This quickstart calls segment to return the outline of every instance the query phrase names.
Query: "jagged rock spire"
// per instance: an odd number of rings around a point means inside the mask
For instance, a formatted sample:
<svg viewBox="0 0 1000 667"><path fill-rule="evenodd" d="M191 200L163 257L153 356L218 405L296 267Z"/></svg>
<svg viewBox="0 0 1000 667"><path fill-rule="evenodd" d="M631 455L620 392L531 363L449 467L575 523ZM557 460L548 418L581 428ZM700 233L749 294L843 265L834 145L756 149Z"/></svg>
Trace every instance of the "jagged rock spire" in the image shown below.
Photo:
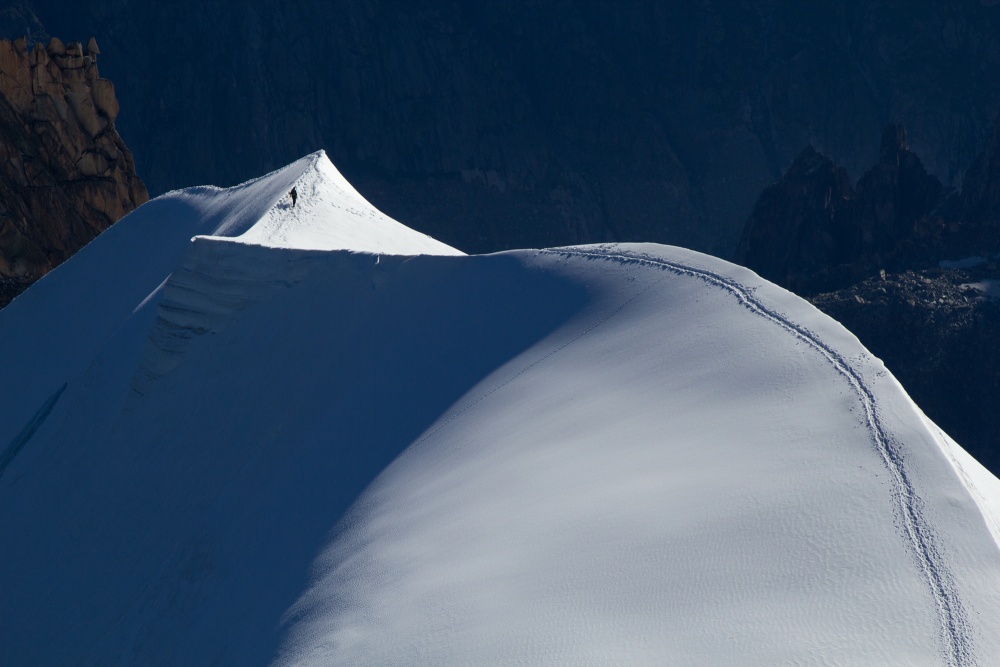
<svg viewBox="0 0 1000 667"><path fill-rule="evenodd" d="M843 169L811 148L804 150L779 182L762 193L745 227L735 259L769 279L802 294L839 288L895 261L901 253L911 253L918 240L920 223L938 206L947 193L938 180L927 172L917 156L907 148L906 130L902 125L894 123L883 129L879 161L852 187Z"/></svg>
<svg viewBox="0 0 1000 667"><path fill-rule="evenodd" d="M907 138L907 134L903 125L898 123L891 123L884 128L882 135L880 149L880 159L882 162L891 163L897 162L899 154L903 151L908 150Z"/></svg>

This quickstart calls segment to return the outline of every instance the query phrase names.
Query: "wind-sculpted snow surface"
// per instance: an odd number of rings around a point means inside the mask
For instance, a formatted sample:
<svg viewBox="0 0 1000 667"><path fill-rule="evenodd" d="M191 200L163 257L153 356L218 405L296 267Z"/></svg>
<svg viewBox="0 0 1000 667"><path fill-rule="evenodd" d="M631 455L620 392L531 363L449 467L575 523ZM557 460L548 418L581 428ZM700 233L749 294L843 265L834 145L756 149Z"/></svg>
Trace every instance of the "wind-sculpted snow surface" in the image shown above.
<svg viewBox="0 0 1000 667"><path fill-rule="evenodd" d="M238 189L190 189L149 203L0 312L0 389L9 400L0 416L0 664L446 665L601 664L825 664L990 665L1000 658L1000 483L926 419L883 367L844 329L795 296L721 260L680 249L646 245L567 248L466 257L375 212L319 153ZM144 254L127 277L106 275L117 258ZM97 286L107 291L103 302L84 308L75 301Z"/></svg>
<svg viewBox="0 0 1000 667"><path fill-rule="evenodd" d="M988 664L996 654L997 546L983 519L996 523L997 480L967 459L984 491L976 506L944 443L881 365L846 332L797 298L744 270L696 253L651 246L543 250L532 261L587 282L593 298L578 317L476 387L381 475L356 505L315 565L313 585L285 617L290 632L280 664L922 664L955 665Z"/></svg>
<svg viewBox="0 0 1000 667"><path fill-rule="evenodd" d="M867 427L873 442L893 480L893 489L906 536L927 579L929 588L937 606L947 661L949 665L967 665L973 662L971 627L941 554L934 544L933 531L922 516L922 504L908 478L904 453L898 443L894 443L881 424L874 395L859 372L850 366L850 362L811 332L773 310L753 296L752 290L725 276L706 269L639 254L623 254L612 251L594 252L567 249L560 251L568 255L650 264L683 276L693 276L729 291L746 308L780 327L814 348L842 375L856 394L863 408Z"/></svg>
<svg viewBox="0 0 1000 667"><path fill-rule="evenodd" d="M227 239L208 237L195 237L192 241L187 254L165 283L160 298L157 315L132 385L133 392L140 396L146 394L154 383L182 361L185 353L198 337L219 332L243 309L299 282L318 258L317 251L290 252L275 252L270 248L233 242Z"/></svg>

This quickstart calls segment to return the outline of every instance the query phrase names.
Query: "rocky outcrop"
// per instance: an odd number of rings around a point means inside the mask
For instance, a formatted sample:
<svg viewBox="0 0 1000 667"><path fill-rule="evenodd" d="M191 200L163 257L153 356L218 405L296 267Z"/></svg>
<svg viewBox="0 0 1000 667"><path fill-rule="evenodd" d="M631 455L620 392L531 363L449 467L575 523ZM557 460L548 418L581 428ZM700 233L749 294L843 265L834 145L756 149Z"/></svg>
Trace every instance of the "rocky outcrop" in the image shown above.
<svg viewBox="0 0 1000 667"><path fill-rule="evenodd" d="M99 51L93 39L86 50L79 42L67 44L53 37L46 47L39 42L29 48L24 38L13 41L0 39L0 306L63 261L113 223L150 198L137 174L132 156L114 127L119 108L112 82L99 77L96 60Z"/></svg>
<svg viewBox="0 0 1000 667"><path fill-rule="evenodd" d="M905 129L893 123L883 131L879 161L852 188L845 170L810 147L805 149L778 183L762 192L745 227L733 258L766 278L804 295L844 287L880 269L904 267L927 261L941 239L933 231L942 226L938 220L948 192L935 177L927 173L919 158L907 146Z"/></svg>
<svg viewBox="0 0 1000 667"><path fill-rule="evenodd" d="M1000 118L998 114L989 144L967 170L960 193L945 187L925 169L916 154L907 147L905 130L897 124L884 129L879 160L852 188L843 169L811 148L806 148L781 179L761 194L746 224L733 259L769 279L803 295L845 288L882 270L893 272L934 266L941 260L1000 252Z"/></svg>
<svg viewBox="0 0 1000 667"><path fill-rule="evenodd" d="M810 147L802 151L782 179L761 194L745 228L736 252L735 260L753 269L762 276L776 283L800 288L815 282L821 273L825 280L829 272L847 264L856 252L856 238L843 222L853 201L854 193L846 171Z"/></svg>
<svg viewBox="0 0 1000 667"><path fill-rule="evenodd" d="M901 125L891 124L883 130L878 163L860 178L855 189L853 205L848 209L848 217L842 223L853 238L853 246L844 259L859 265L858 272L866 273L878 267L912 263L913 242L918 234L918 224L940 204L945 190L938 179L928 174L921 161L908 147L905 130Z"/></svg>
<svg viewBox="0 0 1000 667"><path fill-rule="evenodd" d="M1000 115L998 115L986 149L978 156L967 171L963 180L961 196L961 210L958 218L964 226L967 239L963 239L965 247L1000 248Z"/></svg>

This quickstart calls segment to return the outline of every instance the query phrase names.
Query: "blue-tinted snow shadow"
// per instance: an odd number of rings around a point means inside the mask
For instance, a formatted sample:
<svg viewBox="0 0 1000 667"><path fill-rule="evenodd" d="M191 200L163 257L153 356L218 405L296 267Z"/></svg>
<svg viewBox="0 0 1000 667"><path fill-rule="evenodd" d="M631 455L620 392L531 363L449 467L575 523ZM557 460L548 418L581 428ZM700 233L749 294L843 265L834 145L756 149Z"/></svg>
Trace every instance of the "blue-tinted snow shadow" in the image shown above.
<svg viewBox="0 0 1000 667"><path fill-rule="evenodd" d="M0 420L0 448L13 458L12 441L35 413L55 391L88 363L99 348L129 316L132 311L159 286L181 260L194 235L212 233L228 219L244 226L266 211L266 202L252 202L233 210L229 191L200 186L150 201L101 234L100 241L85 246L73 258L38 281L0 312L0 401L5 413Z"/></svg>
<svg viewBox="0 0 1000 667"><path fill-rule="evenodd" d="M269 610L283 615L307 587L310 566L331 538L331 531L357 497L386 466L445 414L478 397L465 395L475 385L573 316L587 300L584 288L552 273L531 269L514 256L497 256L464 258L416 258L401 267L388 284L376 290L373 309L338 353L337 374L352 381L318 388L306 413L327 412L314 421L308 465L290 464L279 493L282 500L290 500L286 514L271 526L277 530L274 565L283 565L290 576L277 589ZM259 618L261 637L268 637L270 645L256 656L274 655L283 639L283 629L274 625L280 615ZM316 319L316 340L323 340L322 329L340 329L344 324L334 308ZM293 382L294 371L289 367L288 382Z"/></svg>
<svg viewBox="0 0 1000 667"><path fill-rule="evenodd" d="M332 530L361 492L387 465L461 400L472 387L574 316L588 301L588 289L557 272L538 268L515 254L469 257L383 258L377 266L372 256L335 253L336 257L316 255L307 279L293 289L280 288L266 304L249 307L232 327L192 346L182 364L149 393L126 419L132 424L162 424L162 442L143 444L140 451L123 441L114 454L122 479L101 479L104 488L120 484L130 495L104 500L108 506L132 505L126 520L136 529L109 533L108 549L134 561L137 582L128 583L118 564L108 564L106 586L87 584L108 592L122 585L111 597L132 600L155 572L156 596L127 614L159 621L130 628L128 617L105 640L131 636L145 654L163 657L176 664L224 655L226 664L261 664L277 653L284 636L281 618L308 587L312 565L330 539ZM176 622L188 625L183 646L170 645ZM141 458L137 466L122 465L121 456ZM164 396L174 397L166 412L157 407ZM299 258L297 251L268 250Z"/></svg>

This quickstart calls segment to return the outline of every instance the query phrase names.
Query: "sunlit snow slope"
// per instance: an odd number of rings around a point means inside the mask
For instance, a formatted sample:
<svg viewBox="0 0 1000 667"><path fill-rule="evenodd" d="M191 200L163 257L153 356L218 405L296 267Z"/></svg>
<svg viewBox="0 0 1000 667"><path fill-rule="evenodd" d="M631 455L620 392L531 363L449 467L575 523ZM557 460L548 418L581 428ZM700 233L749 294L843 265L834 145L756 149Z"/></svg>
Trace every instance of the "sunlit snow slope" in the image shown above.
<svg viewBox="0 0 1000 667"><path fill-rule="evenodd" d="M922 415L884 368L843 328L796 297L727 262L673 247L633 245L536 250L469 257L382 216L351 188L321 153L229 191L203 187L165 195L139 209L0 313L0 665L400 665L815 664L988 665L1000 663L1000 483Z"/></svg>

